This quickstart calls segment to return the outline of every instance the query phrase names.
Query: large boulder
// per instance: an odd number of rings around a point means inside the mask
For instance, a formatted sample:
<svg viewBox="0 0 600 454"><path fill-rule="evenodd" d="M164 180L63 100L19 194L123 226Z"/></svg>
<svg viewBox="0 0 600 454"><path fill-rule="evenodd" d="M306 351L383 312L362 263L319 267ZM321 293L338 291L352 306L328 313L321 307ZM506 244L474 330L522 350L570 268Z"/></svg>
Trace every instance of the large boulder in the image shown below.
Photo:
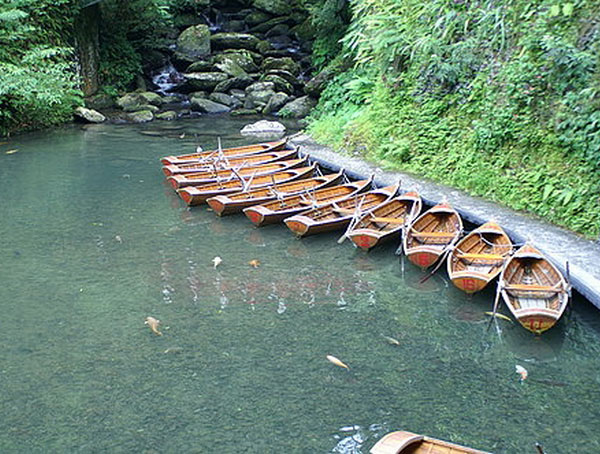
<svg viewBox="0 0 600 454"><path fill-rule="evenodd" d="M219 70L233 77L247 77L248 75L246 71L238 64L234 60L230 59L225 59L224 61L215 65Z"/></svg>
<svg viewBox="0 0 600 454"><path fill-rule="evenodd" d="M214 114L227 112L230 110L228 106L212 101L208 99L200 98L191 98L190 103L192 110L201 112Z"/></svg>
<svg viewBox="0 0 600 454"><path fill-rule="evenodd" d="M305 92L312 97L317 98L319 97L321 93L325 88L328 82L334 78L335 72L325 69L308 81L305 85Z"/></svg>
<svg viewBox="0 0 600 454"><path fill-rule="evenodd" d="M75 116L89 123L101 123L105 121L106 117L98 111L80 106L76 108L74 112Z"/></svg>
<svg viewBox="0 0 600 454"><path fill-rule="evenodd" d="M218 84L228 79L229 76L227 74L220 72L207 72L205 73L187 73L183 75L187 78L187 85L194 90L202 90L213 91Z"/></svg>
<svg viewBox="0 0 600 454"><path fill-rule="evenodd" d="M251 27L258 24L263 23L271 19L270 15L262 11L255 10L245 16L245 22Z"/></svg>
<svg viewBox="0 0 600 454"><path fill-rule="evenodd" d="M215 70L214 62L211 60L198 60L189 65L184 72L190 73L199 72L214 72Z"/></svg>
<svg viewBox="0 0 600 454"><path fill-rule="evenodd" d="M260 120L257 122L245 125L239 132L243 135L252 135L275 134L283 134L287 128L282 124L276 121Z"/></svg>
<svg viewBox="0 0 600 454"><path fill-rule="evenodd" d="M267 57L263 62L262 67L263 71L267 72L271 70L284 70L295 75L298 75L300 71L300 66L293 59L288 57L281 58Z"/></svg>
<svg viewBox="0 0 600 454"><path fill-rule="evenodd" d="M155 106L159 106L163 104L163 100L162 98L159 94L152 92L143 92L139 94L146 100L146 104L154 105Z"/></svg>
<svg viewBox="0 0 600 454"><path fill-rule="evenodd" d="M260 40L254 35L243 33L218 33L211 36L210 40L211 42L211 46L215 49L244 49L255 50L257 45Z"/></svg>
<svg viewBox="0 0 600 454"><path fill-rule="evenodd" d="M251 73L258 72L259 70L258 66L255 63L252 53L246 50L234 50L230 51L227 51L216 55L214 59L216 64L222 64L224 63L233 62L246 72Z"/></svg>
<svg viewBox="0 0 600 454"><path fill-rule="evenodd" d="M178 115L176 111L167 111L156 114L155 117L157 120L172 121L176 120L178 117Z"/></svg>
<svg viewBox="0 0 600 454"><path fill-rule="evenodd" d="M316 105L317 101L316 100L307 96L303 96L290 102L283 106L279 112L281 116L288 118L305 118Z"/></svg>
<svg viewBox="0 0 600 454"><path fill-rule="evenodd" d="M294 87L288 82L283 78L277 75L273 74L267 74L261 78L261 81L270 82L274 83L274 89L279 92L284 92L290 95L294 93Z"/></svg>
<svg viewBox="0 0 600 454"><path fill-rule="evenodd" d="M116 105L123 110L128 112L132 112L142 110L143 106L147 105L148 103L145 97L140 94L142 93L134 92L132 93L128 93L124 95L116 100Z"/></svg>
<svg viewBox="0 0 600 454"><path fill-rule="evenodd" d="M273 69L274 70L270 70L265 74L268 75L275 75L283 79L293 86L297 88L302 86L302 84L298 78L288 71L283 70Z"/></svg>
<svg viewBox="0 0 600 454"><path fill-rule="evenodd" d="M273 82L258 82L253 84L246 88L246 96L244 106L245 108L250 109L256 108L258 107L262 109L266 106L272 96L275 95L274 86Z"/></svg>
<svg viewBox="0 0 600 454"><path fill-rule="evenodd" d="M287 22L289 18L287 17L275 17L275 18L259 23L255 24L250 30L251 33L266 33L274 27L278 25L283 24Z"/></svg>
<svg viewBox="0 0 600 454"><path fill-rule="evenodd" d="M269 100L266 105L263 109L262 113L266 115L271 113L276 112L282 108L291 98L286 93L278 92L273 95Z"/></svg>
<svg viewBox="0 0 600 454"><path fill-rule="evenodd" d="M295 2L294 1L278 0L253 0L253 5L255 8L264 12L275 16L279 16L287 14L292 8Z"/></svg>
<svg viewBox="0 0 600 454"><path fill-rule="evenodd" d="M214 89L214 91L219 92L228 92L234 89L244 89L254 83L254 79L248 76L244 77L237 77L229 79L219 83Z"/></svg>
<svg viewBox="0 0 600 454"><path fill-rule="evenodd" d="M242 102L237 98L233 96L229 95L225 93L216 92L209 95L209 99L214 102L224 105L232 109L234 109L242 106Z"/></svg>
<svg viewBox="0 0 600 454"><path fill-rule="evenodd" d="M148 110L142 110L140 111L132 112L127 115L127 119L132 122L135 123L143 123L148 122L153 120L154 116L152 111Z"/></svg>
<svg viewBox="0 0 600 454"><path fill-rule="evenodd" d="M200 59L210 55L211 49L211 40L209 26L201 24L190 27L185 30L178 36L176 52L181 55L195 59Z"/></svg>

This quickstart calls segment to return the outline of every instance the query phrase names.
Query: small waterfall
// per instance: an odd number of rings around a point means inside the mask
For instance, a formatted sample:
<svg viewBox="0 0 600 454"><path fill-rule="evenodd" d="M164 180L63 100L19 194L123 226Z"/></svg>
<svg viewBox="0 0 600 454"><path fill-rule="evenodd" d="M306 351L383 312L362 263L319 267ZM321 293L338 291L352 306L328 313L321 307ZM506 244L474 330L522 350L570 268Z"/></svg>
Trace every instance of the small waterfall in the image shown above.
<svg viewBox="0 0 600 454"><path fill-rule="evenodd" d="M173 65L169 62L169 64L161 69L157 73L152 76L152 82L158 87L156 90L159 94L170 96L168 95L172 95L171 90L176 87L181 83L185 81L185 78L175 69Z"/></svg>

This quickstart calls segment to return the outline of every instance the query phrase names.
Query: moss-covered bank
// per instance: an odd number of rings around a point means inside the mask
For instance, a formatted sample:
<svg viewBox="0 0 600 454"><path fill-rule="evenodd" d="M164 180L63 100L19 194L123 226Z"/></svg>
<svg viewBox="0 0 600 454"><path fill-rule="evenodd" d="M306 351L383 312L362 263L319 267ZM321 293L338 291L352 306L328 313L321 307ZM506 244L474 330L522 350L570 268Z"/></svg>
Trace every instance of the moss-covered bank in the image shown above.
<svg viewBox="0 0 600 454"><path fill-rule="evenodd" d="M315 138L341 149L361 153L390 167L415 173L534 214L588 236L597 236L600 231L600 75L598 68L600 21L600 7L594 2L557 3L549 1L510 0L470 2L374 0L366 1L352 1L353 18L343 41L346 48L329 64L334 67L342 61L354 63L350 70L340 71L324 92L319 105L311 118L310 131Z"/></svg>

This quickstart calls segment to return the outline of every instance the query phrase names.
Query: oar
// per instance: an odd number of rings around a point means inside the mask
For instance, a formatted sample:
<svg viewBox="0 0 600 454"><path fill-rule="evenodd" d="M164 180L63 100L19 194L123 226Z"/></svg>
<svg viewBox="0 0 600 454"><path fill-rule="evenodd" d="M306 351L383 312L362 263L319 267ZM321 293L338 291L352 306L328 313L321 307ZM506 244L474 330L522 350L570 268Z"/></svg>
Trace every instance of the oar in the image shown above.
<svg viewBox="0 0 600 454"><path fill-rule="evenodd" d="M432 277L435 273L441 266L446 260L448 255L452 250L453 248L449 246L448 246L441 256L437 264L430 273L419 280L419 284L421 284L425 282Z"/></svg>
<svg viewBox="0 0 600 454"><path fill-rule="evenodd" d="M499 299L501 292L501 280L499 279L494 303L493 308L493 310L490 321L487 326L486 331L490 328L492 322L495 318L498 309L499 303Z"/></svg>

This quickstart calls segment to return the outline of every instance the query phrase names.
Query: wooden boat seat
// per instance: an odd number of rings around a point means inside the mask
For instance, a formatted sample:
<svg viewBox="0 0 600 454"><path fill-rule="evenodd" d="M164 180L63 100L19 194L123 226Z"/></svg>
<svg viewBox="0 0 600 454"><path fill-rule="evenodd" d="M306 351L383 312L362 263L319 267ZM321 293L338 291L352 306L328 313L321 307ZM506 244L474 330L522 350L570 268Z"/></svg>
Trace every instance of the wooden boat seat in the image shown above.
<svg viewBox="0 0 600 454"><path fill-rule="evenodd" d="M411 233L412 236L418 238L452 238L456 236L456 233L448 232L420 232L412 230Z"/></svg>
<svg viewBox="0 0 600 454"><path fill-rule="evenodd" d="M463 253L459 252L456 256L460 259L464 259L485 260L504 260L505 256L498 254L483 254L467 253Z"/></svg>
<svg viewBox="0 0 600 454"><path fill-rule="evenodd" d="M507 290L528 291L547 292L551 292L558 293L562 291L562 288L551 286L530 285L528 284L512 284L504 287Z"/></svg>

